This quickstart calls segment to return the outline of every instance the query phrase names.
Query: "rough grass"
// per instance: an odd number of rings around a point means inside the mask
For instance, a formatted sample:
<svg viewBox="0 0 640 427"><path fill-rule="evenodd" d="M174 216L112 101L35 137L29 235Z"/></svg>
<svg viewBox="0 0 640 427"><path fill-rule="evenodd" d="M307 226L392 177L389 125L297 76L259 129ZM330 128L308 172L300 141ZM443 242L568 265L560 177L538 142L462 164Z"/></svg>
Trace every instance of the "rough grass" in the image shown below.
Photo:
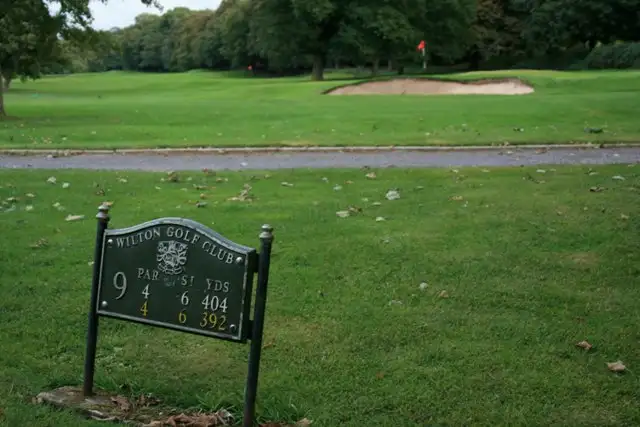
<svg viewBox="0 0 640 427"><path fill-rule="evenodd" d="M618 166L544 168L545 174L532 168L437 170L377 170L377 179L367 179L363 170L302 171L223 173L210 177L198 172L180 174L181 183L162 182L163 174L62 171L0 171L0 194L5 211L0 213L0 321L0 426L103 426L29 403L32 396L46 388L81 382L95 224L92 218L103 200L113 201L111 227L124 227L164 215L194 218L242 244L257 245L260 225L267 222L276 228L259 395L261 418L293 420L307 416L317 426L416 426L435 425L620 426L639 425L638 388L640 322L638 276L640 272L640 175L637 167ZM103 318L97 357L97 385L112 392L154 393L168 404L212 410L223 406L237 411L242 399L248 347ZM249 182L256 198L252 203L227 201ZM629 368L625 375L609 372L605 363L620 360ZM200 192L192 184L206 185L207 208L195 208ZM361 214L339 219L335 212L353 206L364 208ZM595 346L589 353L574 345L585 338ZM385 193L397 187L402 198L388 202ZM84 221L64 222L66 214L86 214ZM57 177L56 185L45 183L50 174Z"/></svg>
<svg viewBox="0 0 640 427"><path fill-rule="evenodd" d="M8 111L15 119L0 123L0 148L104 148L214 146L309 146L420 145L463 145L592 142L640 142L640 122L636 119L640 104L640 72L562 72L517 70L439 76L448 79L468 79L518 77L535 86L535 93L521 96L475 95L337 97L321 95L325 91L336 86L358 81L345 72L329 73L330 80L318 83L308 81L307 77L272 79L250 78L241 73L192 72L181 74L146 74L118 72L49 77L33 82L15 82L6 99ZM588 133L587 128L603 129L603 133Z"/></svg>

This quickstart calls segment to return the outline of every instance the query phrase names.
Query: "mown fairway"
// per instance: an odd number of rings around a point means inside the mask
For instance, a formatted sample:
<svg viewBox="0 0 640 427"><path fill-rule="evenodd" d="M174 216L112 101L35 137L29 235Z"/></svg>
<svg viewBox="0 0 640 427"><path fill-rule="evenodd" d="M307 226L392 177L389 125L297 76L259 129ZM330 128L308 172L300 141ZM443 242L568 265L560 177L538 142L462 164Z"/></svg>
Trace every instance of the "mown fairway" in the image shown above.
<svg viewBox="0 0 640 427"><path fill-rule="evenodd" d="M276 231L259 396L261 417L273 420L311 418L314 427L413 426L437 425L618 426L640 425L639 388L640 289L637 280L640 273L640 166L588 166L550 168L431 170L378 170L376 179L366 179L364 170L260 173L181 173L179 183L162 182L163 174L62 171L0 171L0 261L0 426L103 426L29 403L42 389L81 382L95 224L93 217L101 201L114 201L111 227L124 227L164 215L196 219L242 244L256 245L260 226L268 221ZM240 408L248 347L103 318L97 360L97 385L117 393L155 393L168 404L206 409ZM54 115L54 99L63 99L59 118L72 129L72 105L77 119L110 110L104 105L118 105L132 113L137 102L156 100L148 87L138 96L124 90L118 96L114 87L140 78L118 76L102 101L70 96L70 85L56 93L54 80L38 83L49 90L39 98L14 98L15 112L36 114L38 103L49 103L47 113ZM144 78L152 80L191 79L191 113L204 118L206 103L221 114L241 115L240 101L225 110L223 101L201 92L203 75ZM261 83L260 94L279 93L282 108L259 114L279 116L294 96L296 84ZM82 129L116 137L127 134L109 130L105 116ZM140 112L169 132L181 130L165 126L172 113L155 104L159 117ZM171 109L177 118L195 122L186 110L188 96ZM610 373L605 363L620 360L629 368L625 374ZM250 183L253 202L229 201ZM341 219L335 214L350 207L361 207L363 212ZM226 120L224 130L250 135L248 126L233 127ZM388 201L384 194L398 187L401 199ZM584 339L595 345L590 352L574 346ZM65 222L68 214L87 215L84 221ZM256 119L259 110L249 106L247 124ZM131 120L124 111L113 111L113 117ZM202 192L209 205L195 208ZM108 82L108 76L95 76L94 80ZM179 89L170 98L177 104ZM56 184L45 182L53 174ZM579 108L599 108L582 103Z"/></svg>
<svg viewBox="0 0 640 427"><path fill-rule="evenodd" d="M535 85L535 94L519 96L334 96L320 95L324 90L349 82L346 74L328 74L334 79L319 83L310 82L307 77L279 79L248 78L241 74L198 72L179 74L141 74L118 72L50 77L34 82L16 83L6 96L7 110L15 118L0 124L0 148L90 148L224 146L390 145L467 145L513 143L621 142L640 141L640 72L576 72L512 71L465 74L446 78L466 78L518 76ZM603 133L588 133L585 128L603 129Z"/></svg>

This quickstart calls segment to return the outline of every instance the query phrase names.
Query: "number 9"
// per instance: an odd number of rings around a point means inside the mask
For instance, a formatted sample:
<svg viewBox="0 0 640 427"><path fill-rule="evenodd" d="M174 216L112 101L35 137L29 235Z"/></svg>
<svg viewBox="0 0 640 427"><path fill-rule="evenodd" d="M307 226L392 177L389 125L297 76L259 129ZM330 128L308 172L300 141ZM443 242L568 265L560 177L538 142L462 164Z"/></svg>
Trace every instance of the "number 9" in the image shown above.
<svg viewBox="0 0 640 427"><path fill-rule="evenodd" d="M127 280L126 275L122 272L118 272L114 275L113 280L113 284L115 289L119 291L120 291L120 294L114 299L118 300L122 298L125 294L127 289ZM120 281L118 281L119 276L120 277Z"/></svg>

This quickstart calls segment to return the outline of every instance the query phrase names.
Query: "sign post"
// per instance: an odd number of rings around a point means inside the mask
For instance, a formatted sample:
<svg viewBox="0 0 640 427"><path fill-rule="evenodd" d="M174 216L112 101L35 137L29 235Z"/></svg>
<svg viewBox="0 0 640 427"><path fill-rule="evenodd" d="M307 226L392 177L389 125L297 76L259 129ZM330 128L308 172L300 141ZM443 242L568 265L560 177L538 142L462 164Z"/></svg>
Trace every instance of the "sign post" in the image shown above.
<svg viewBox="0 0 640 427"><path fill-rule="evenodd" d="M253 421L255 417L255 403L257 394L257 390L259 371L266 304L271 248L273 239L272 228L265 224L260 235L261 245L258 270L258 283L256 293L250 352L249 358L247 384L246 383L243 427L253 427Z"/></svg>
<svg viewBox="0 0 640 427"><path fill-rule="evenodd" d="M91 294L91 301L89 310L88 325L84 374L83 392L84 396L93 396L93 385L98 327L97 303L99 282L101 269L101 258L103 238L109 222L109 206L103 204L99 207L99 211L96 216L97 222L97 228L95 250L94 255L93 274Z"/></svg>
<svg viewBox="0 0 640 427"><path fill-rule="evenodd" d="M240 343L251 341L246 388L243 427L253 427L266 304L271 250L274 230L268 225L263 225L260 237L260 254L255 249L235 243L201 224L185 218L161 218L123 229L108 229L109 207L104 205L99 207L91 301L89 313L83 391L85 397L92 396L99 316L107 317ZM250 316L254 274L258 277L253 321Z"/></svg>

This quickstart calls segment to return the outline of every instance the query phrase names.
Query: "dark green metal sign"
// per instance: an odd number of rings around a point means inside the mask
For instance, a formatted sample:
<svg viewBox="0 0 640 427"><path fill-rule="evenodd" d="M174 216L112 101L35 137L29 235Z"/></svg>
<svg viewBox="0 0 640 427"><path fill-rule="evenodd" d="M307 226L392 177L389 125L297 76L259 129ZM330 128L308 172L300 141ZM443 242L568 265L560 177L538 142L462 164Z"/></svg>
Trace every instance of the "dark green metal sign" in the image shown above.
<svg viewBox="0 0 640 427"><path fill-rule="evenodd" d="M243 427L253 427L255 423L255 410L264 324L273 230L269 225L263 225L260 235L260 251L233 242L197 222L181 218L162 218L124 229L108 229L110 207L102 204L97 215L97 226L84 372L83 394L87 397L94 394L93 390L99 317L104 316L242 343L251 340L245 396ZM252 320L250 314L254 273L258 275Z"/></svg>
<svg viewBox="0 0 640 427"><path fill-rule="evenodd" d="M125 229L106 230L104 235L97 312L101 315L213 337L241 342L245 342L247 338L251 290L256 262L256 250L235 243L194 221L180 218L163 218Z"/></svg>

